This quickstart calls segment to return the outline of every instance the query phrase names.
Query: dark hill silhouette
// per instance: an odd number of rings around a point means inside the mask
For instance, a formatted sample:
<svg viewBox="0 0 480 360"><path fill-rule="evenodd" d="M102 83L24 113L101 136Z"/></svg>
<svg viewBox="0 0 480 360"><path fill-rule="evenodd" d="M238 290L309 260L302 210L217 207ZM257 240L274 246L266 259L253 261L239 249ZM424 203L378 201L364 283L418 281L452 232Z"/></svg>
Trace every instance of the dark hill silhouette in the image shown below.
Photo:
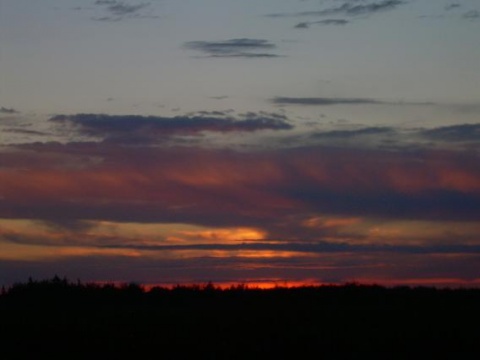
<svg viewBox="0 0 480 360"><path fill-rule="evenodd" d="M52 280L34 281L14 285L0 296L0 338L2 359L19 359L57 355L67 358L123 358L130 356L158 359L180 359L184 358L209 359L298 359L307 357L319 359L358 358L363 355L380 355L385 358L416 358L426 356L450 355L454 358L477 358L480 353L480 289L448 289L368 286L356 285L262 289L247 288L241 285L222 290L210 284L203 286L177 286L173 288L156 287L146 292L140 285L128 284L122 286L73 283L56 277Z"/></svg>

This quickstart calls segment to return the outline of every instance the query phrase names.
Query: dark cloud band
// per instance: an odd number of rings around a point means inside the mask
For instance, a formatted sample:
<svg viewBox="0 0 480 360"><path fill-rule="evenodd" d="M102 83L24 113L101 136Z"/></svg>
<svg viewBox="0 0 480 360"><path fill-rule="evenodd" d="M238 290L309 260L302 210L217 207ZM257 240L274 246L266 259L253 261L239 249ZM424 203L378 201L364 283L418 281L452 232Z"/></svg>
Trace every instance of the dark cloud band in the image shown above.
<svg viewBox="0 0 480 360"><path fill-rule="evenodd" d="M233 39L221 41L196 41L186 42L183 47L202 52L211 57L223 57L230 58L234 57L247 58L268 58L279 57L280 55L268 52L263 52L266 50L270 51L276 48L276 45L264 39L257 39L242 38L238 39Z"/></svg>
<svg viewBox="0 0 480 360"><path fill-rule="evenodd" d="M3 107L0 107L0 114L16 114L20 112L18 111L17 110L13 108L9 108L5 107L1 106Z"/></svg>
<svg viewBox="0 0 480 360"><path fill-rule="evenodd" d="M422 102L400 101L390 101L377 99L367 98L337 98L315 97L275 97L270 101L276 104L283 105L295 105L318 106L348 105L435 105L435 103L429 102Z"/></svg>
<svg viewBox="0 0 480 360"><path fill-rule="evenodd" d="M251 132L261 130L288 130L294 127L282 117L262 114L248 114L242 118L226 117L224 113L217 112L221 117L216 117L210 114L203 116L185 116L167 117L127 115L86 114L60 115L52 117L50 121L58 124L74 126L77 131L85 135L113 138L133 139L140 136L146 140L153 137L175 135L191 135L206 131L223 133L232 132Z"/></svg>

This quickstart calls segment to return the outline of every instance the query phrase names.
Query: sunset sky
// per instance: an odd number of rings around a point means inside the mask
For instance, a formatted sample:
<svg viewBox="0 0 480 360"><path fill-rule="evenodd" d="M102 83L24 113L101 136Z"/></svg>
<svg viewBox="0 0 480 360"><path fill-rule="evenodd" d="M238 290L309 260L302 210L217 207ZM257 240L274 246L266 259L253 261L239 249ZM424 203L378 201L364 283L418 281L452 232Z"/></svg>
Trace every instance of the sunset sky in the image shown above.
<svg viewBox="0 0 480 360"><path fill-rule="evenodd" d="M159 284L195 283L308 284L359 282L398 285L480 286L480 1L474 0L0 0L0 285L58 275L71 279Z"/></svg>

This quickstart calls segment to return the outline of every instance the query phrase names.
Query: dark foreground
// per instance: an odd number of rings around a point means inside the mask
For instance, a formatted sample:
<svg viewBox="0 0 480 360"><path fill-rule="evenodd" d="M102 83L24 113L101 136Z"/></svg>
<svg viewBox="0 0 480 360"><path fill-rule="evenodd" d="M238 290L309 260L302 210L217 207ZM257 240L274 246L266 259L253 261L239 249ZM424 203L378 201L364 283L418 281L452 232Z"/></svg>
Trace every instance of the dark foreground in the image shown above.
<svg viewBox="0 0 480 360"><path fill-rule="evenodd" d="M52 280L16 285L0 297L0 358L5 359L27 359L58 355L66 359L76 358L107 359L125 358L170 359L354 359L367 355L379 355L387 359L439 358L480 358L480 290L438 290L430 288L392 288L352 285L324 287L280 288L268 290L248 289L241 286L220 290L212 286L164 288L155 288L147 292L135 284L121 287L75 284L56 278Z"/></svg>

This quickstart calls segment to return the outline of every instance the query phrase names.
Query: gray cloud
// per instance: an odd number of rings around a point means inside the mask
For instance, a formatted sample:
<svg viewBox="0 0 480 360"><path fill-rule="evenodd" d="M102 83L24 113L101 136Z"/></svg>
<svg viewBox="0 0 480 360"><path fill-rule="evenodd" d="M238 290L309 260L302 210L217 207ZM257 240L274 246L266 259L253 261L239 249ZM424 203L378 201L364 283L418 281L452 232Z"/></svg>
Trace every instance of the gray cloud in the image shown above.
<svg viewBox="0 0 480 360"><path fill-rule="evenodd" d="M156 138L174 135L193 135L205 131L226 133L227 132L250 132L267 129L274 130L287 130L294 127L282 116L263 113L253 113L235 117L229 116L224 112L202 112L192 115L168 117L129 115L85 114L65 115L59 115L52 117L49 121L64 125L71 125L83 135L96 136L125 141L150 141Z"/></svg>
<svg viewBox="0 0 480 360"><path fill-rule="evenodd" d="M307 22L303 22L299 23L294 27L297 28L309 28L310 25L334 25L338 26L345 25L349 23L349 21L344 19L324 19L326 20Z"/></svg>
<svg viewBox="0 0 480 360"><path fill-rule="evenodd" d="M221 41L193 41L184 43L184 47L202 52L206 54L210 57L218 57L233 58L237 57L246 58L268 58L281 57L279 55L268 52L258 52L260 51L276 49L276 45L264 39L258 39L240 38L238 39L232 39Z"/></svg>
<svg viewBox="0 0 480 360"><path fill-rule="evenodd" d="M312 137L317 138L342 139L340 138L351 138L360 136L377 135L381 135L394 134L396 133L395 129L388 127L369 127L353 130L337 130L318 133L313 134Z"/></svg>
<svg viewBox="0 0 480 360"><path fill-rule="evenodd" d="M106 6L106 10L113 14L117 16L121 16L135 13L144 8L150 5L150 3L142 3L134 5L125 3L125 2L113 0L97 0L94 5Z"/></svg>
<svg viewBox="0 0 480 360"><path fill-rule="evenodd" d="M462 18L468 20L476 20L480 19L480 11L476 10L470 10L462 15Z"/></svg>
<svg viewBox="0 0 480 360"><path fill-rule="evenodd" d="M420 133L425 137L435 140L439 140L455 142L462 142L469 141L480 142L480 124L463 124L459 125L456 125L436 128L432 129L424 130Z"/></svg>
<svg viewBox="0 0 480 360"><path fill-rule="evenodd" d="M0 114L16 114L20 112L18 111L13 108L7 108L2 106L1 108L0 106Z"/></svg>
<svg viewBox="0 0 480 360"><path fill-rule="evenodd" d="M130 14L134 13L145 7L149 5L150 4L146 3L135 5L130 5L123 3L116 3L112 5L109 5L107 9L113 14L119 16Z"/></svg>
<svg viewBox="0 0 480 360"><path fill-rule="evenodd" d="M7 133L12 133L26 135L38 135L42 136L47 135L47 133L39 131L26 129L18 128L13 128L9 129L6 129L2 130L2 132Z"/></svg>
<svg viewBox="0 0 480 360"><path fill-rule="evenodd" d="M427 102L416 102L394 101L388 101L376 99L366 98L336 98L314 97L274 97L271 101L276 104L283 105L297 105L320 106L347 105L435 105L435 103Z"/></svg>
<svg viewBox="0 0 480 360"><path fill-rule="evenodd" d="M364 98L334 98L312 97L276 97L272 99L272 102L276 104L287 105L313 105L318 106L341 105L345 105L376 104L385 104L385 102L379 100Z"/></svg>
<svg viewBox="0 0 480 360"><path fill-rule="evenodd" d="M150 2L131 4L126 2L114 0L96 0L95 5L104 7L105 11L109 13L109 15L98 17L93 18L94 20L101 21L119 21L126 18L157 18L157 16L147 15L139 13L152 4Z"/></svg>
<svg viewBox="0 0 480 360"><path fill-rule="evenodd" d="M400 0L384 0L382 1L369 3L367 4L358 4L350 2L347 2L340 6L324 10L324 15L331 14L343 14L353 16L359 15L370 14L379 12L383 11L392 10L397 7L406 3L406 1Z"/></svg>
<svg viewBox="0 0 480 360"><path fill-rule="evenodd" d="M444 7L445 10L448 11L459 8L460 6L461 8L461 4L457 3L451 3L453 4L449 4Z"/></svg>
<svg viewBox="0 0 480 360"><path fill-rule="evenodd" d="M356 1L345 1L342 5L315 11L308 11L293 13L279 13L266 15L269 17L292 17L315 16L342 15L350 16L367 15L385 11L392 10L407 2L403 0L383 0L381 1L364 4L360 4Z"/></svg>

